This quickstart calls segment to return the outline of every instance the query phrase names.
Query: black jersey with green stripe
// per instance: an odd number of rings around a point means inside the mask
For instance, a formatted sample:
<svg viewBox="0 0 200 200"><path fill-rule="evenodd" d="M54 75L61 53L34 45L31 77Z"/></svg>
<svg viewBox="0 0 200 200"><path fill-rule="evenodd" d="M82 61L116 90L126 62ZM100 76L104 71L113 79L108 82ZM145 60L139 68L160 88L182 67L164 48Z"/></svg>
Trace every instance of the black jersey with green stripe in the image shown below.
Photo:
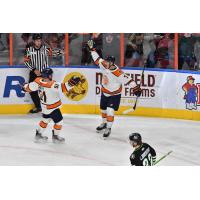
<svg viewBox="0 0 200 200"><path fill-rule="evenodd" d="M136 166L151 166L155 163L156 159L156 153L154 149L148 144L146 143L142 143L142 145L136 149L134 151L131 155L130 158L131 165Z"/></svg>

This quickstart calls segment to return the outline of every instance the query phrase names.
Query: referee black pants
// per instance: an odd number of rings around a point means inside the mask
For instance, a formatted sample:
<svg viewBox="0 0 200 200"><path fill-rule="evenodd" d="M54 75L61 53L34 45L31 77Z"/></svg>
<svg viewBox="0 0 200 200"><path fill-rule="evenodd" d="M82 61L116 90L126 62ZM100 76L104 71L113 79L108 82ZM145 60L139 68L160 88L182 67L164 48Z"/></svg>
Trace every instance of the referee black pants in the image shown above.
<svg viewBox="0 0 200 200"><path fill-rule="evenodd" d="M35 92L30 92L30 95L33 102L36 108L41 108L40 101L38 94L38 91L33 91ZM32 71L30 71L29 82L29 83L34 81L37 77L37 75Z"/></svg>

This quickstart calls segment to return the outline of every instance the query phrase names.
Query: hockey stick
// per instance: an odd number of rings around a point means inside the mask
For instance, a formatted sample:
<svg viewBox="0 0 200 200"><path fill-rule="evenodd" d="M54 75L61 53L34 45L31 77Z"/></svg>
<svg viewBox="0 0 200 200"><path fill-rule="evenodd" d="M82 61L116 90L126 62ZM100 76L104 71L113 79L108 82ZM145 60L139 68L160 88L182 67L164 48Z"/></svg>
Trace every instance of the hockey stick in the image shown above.
<svg viewBox="0 0 200 200"><path fill-rule="evenodd" d="M168 153L163 156L154 163L154 165L156 165L162 160L172 153L174 151L169 151Z"/></svg>
<svg viewBox="0 0 200 200"><path fill-rule="evenodd" d="M131 108L124 111L123 110L123 114L128 114L130 112L134 111L136 108L139 96L137 96L135 102L134 106ZM145 63L141 74L141 78L139 86L140 88L143 79L144 77L144 72L146 67L146 63Z"/></svg>

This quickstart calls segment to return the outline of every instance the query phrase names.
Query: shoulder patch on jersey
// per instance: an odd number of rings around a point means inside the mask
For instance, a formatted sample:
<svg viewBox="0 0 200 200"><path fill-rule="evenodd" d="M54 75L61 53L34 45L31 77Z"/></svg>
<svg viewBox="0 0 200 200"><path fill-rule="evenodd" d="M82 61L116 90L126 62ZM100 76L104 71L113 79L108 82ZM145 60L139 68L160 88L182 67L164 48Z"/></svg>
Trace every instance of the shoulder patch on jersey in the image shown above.
<svg viewBox="0 0 200 200"><path fill-rule="evenodd" d="M35 82L39 85L43 87L50 88L51 88L53 84L55 81L45 82L41 80L43 79L39 77L35 79L34 82Z"/></svg>
<svg viewBox="0 0 200 200"><path fill-rule="evenodd" d="M121 69L117 68L116 70L112 71L111 70L112 74L113 74L118 77L123 74L123 71Z"/></svg>

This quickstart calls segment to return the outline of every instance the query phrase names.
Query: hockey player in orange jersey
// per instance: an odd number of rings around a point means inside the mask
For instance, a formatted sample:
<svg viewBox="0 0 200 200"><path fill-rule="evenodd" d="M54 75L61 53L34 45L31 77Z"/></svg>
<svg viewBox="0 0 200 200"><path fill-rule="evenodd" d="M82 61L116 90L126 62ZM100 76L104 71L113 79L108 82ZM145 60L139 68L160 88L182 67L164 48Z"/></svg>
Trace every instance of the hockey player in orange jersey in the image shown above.
<svg viewBox="0 0 200 200"><path fill-rule="evenodd" d="M54 123L54 124L52 132L52 140L55 144L56 143L64 142L65 140L63 137L59 136L59 134L62 128L63 121L63 117L61 112L60 109L62 103L60 98L59 91L63 91L61 92L66 93L81 81L79 77L74 77L74 76L66 83L59 83L52 79L53 74L53 70L51 68L47 68L42 71L41 75L42 76L37 78L32 82L28 84L24 84L22 88L24 90L23 91L27 92L38 91L38 92L40 99L42 110L42 117L43 117L39 124L38 128L36 129L36 133L35 138L36 142L44 142L48 140L48 136L43 136L43 134L47 126L50 122L52 119Z"/></svg>
<svg viewBox="0 0 200 200"><path fill-rule="evenodd" d="M100 58L97 52L96 51L93 40L89 40L87 43L93 59L96 65L98 65L100 68L103 76L102 81L101 95L100 106L102 118L102 124L96 128L97 132L103 132L103 137L106 138L110 135L111 131L111 128L114 121L114 112L118 110L120 104L121 96L122 89L123 85L129 85L133 88L133 92L136 96L140 96L141 94L141 90L140 86L136 84L132 78L126 75L123 71L119 69L119 67L115 65L115 59L113 56L109 56L105 59Z"/></svg>

